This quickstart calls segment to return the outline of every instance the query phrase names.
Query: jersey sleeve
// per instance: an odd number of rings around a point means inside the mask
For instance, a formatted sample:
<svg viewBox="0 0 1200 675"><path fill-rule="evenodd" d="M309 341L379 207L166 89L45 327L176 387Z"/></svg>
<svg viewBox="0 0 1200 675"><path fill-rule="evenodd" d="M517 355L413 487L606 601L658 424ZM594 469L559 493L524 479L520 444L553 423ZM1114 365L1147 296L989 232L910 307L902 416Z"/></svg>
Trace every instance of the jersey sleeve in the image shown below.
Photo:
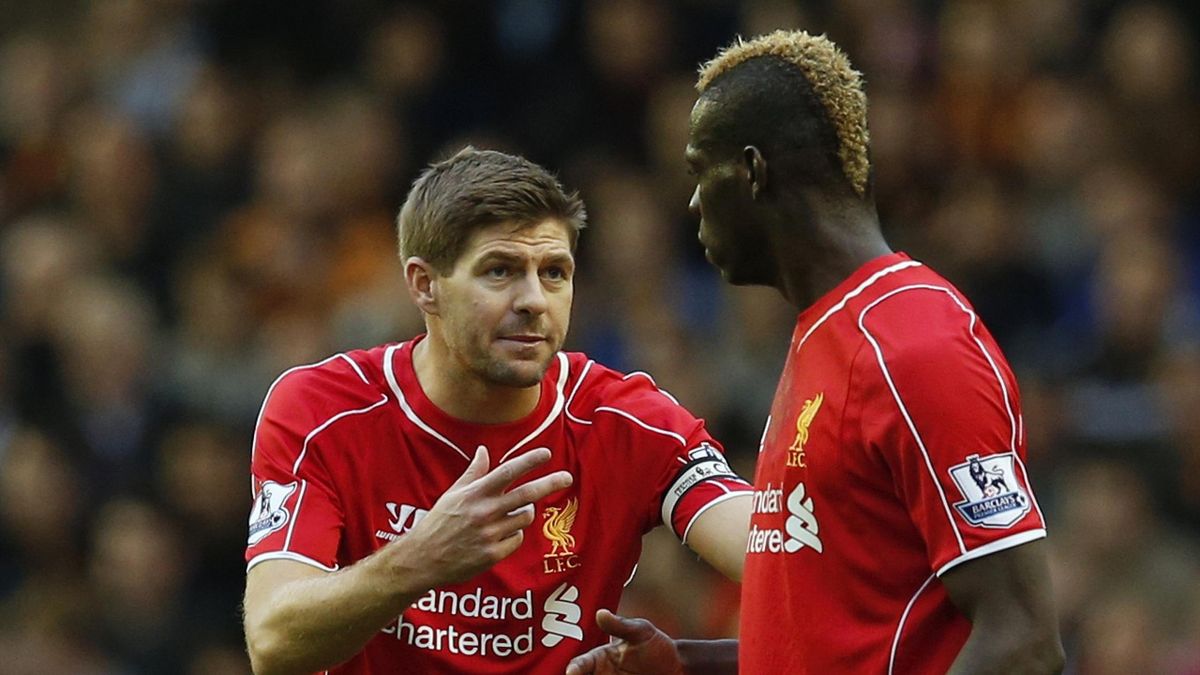
<svg viewBox="0 0 1200 675"><path fill-rule="evenodd" d="M320 376L311 372L285 372L267 393L255 432L251 465L253 495L246 552L247 569L268 559L290 559L331 571L337 569L337 552L343 525L343 514L315 437L323 422L326 405L322 402Z"/></svg>
<svg viewBox="0 0 1200 675"><path fill-rule="evenodd" d="M752 493L752 487L729 467L721 445L709 434L703 421L695 417L644 373L632 373L608 388L595 413L599 419L606 416L621 430L616 435L628 454L633 467L631 473L645 492L645 521L647 530L660 523L667 525L684 544L691 527L706 510L728 499Z"/></svg>
<svg viewBox="0 0 1200 675"><path fill-rule="evenodd" d="M948 289L917 289L899 293L863 312L860 325L867 342L855 361L856 376L869 383L865 389L864 436L889 467L896 492L924 540L932 569L940 575L960 563L1046 536L1045 525L1025 471L1025 445L1016 380L996 344L966 302Z"/></svg>

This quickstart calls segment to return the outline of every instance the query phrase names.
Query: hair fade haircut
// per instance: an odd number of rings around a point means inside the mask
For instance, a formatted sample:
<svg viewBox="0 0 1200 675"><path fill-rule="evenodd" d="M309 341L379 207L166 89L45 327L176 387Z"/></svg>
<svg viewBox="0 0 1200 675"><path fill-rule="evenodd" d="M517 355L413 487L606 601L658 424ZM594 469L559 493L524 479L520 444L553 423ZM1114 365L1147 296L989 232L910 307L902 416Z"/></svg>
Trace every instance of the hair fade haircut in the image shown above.
<svg viewBox="0 0 1200 675"><path fill-rule="evenodd" d="M535 226L549 219L559 220L566 227L572 251L586 222L585 208L577 193L566 193L559 181L547 170L523 157L466 146L447 159L431 164L416 179L397 218L400 259L417 256L427 261L441 274L451 273L473 234L478 230L497 224L510 223L517 229Z"/></svg>
<svg viewBox="0 0 1200 675"><path fill-rule="evenodd" d="M737 71L752 69L747 67L738 68L753 60L773 61L802 76L822 112L823 122L830 126L836 138L836 154L842 175L859 197L864 197L868 192L870 180L869 135L867 124L867 105L861 73L852 67L848 58L835 44L824 36L813 36L806 32L779 30L747 41L738 38L701 67L696 87L702 95L715 85L721 88L723 77ZM760 72L759 77L767 81L752 84L757 90L757 104L770 103L767 99L774 98L777 106L786 103L787 96L777 99L786 87L773 86L777 79L768 73ZM770 70L767 64L762 70Z"/></svg>

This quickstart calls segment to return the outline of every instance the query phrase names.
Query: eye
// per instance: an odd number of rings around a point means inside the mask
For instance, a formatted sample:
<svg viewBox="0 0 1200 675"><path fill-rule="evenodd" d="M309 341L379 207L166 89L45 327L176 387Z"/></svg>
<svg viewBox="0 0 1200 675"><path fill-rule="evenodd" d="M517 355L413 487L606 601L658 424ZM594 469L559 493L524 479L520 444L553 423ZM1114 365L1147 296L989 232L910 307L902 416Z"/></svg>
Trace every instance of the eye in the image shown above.
<svg viewBox="0 0 1200 675"><path fill-rule="evenodd" d="M501 279L506 278L509 274L509 270L507 267L500 265L496 265L486 270L485 275L493 279Z"/></svg>
<svg viewBox="0 0 1200 675"><path fill-rule="evenodd" d="M567 279L568 277L567 271L562 267L558 266L552 266L544 270L543 275L547 278L554 281L562 281Z"/></svg>

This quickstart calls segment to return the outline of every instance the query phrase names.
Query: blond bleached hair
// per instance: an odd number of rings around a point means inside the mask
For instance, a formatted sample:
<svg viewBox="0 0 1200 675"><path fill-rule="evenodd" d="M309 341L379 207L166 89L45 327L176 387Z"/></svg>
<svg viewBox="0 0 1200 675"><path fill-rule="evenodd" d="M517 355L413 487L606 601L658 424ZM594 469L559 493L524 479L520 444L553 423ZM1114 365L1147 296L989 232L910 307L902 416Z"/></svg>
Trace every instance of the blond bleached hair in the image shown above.
<svg viewBox="0 0 1200 675"><path fill-rule="evenodd" d="M797 69L809 84L829 119L838 139L838 153L843 174L860 197L866 194L870 171L867 105L862 74L853 68L844 52L823 35L812 35L804 31L778 30L746 41L739 37L700 68L696 88L702 95L717 78L749 60L760 57L774 57Z"/></svg>

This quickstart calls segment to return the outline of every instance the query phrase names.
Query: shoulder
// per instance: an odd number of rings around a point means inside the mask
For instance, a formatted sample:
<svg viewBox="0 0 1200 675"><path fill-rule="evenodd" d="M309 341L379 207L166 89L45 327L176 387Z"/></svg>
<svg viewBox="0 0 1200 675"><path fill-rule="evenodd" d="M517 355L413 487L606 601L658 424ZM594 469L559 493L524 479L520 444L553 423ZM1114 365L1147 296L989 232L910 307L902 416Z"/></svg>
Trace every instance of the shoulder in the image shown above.
<svg viewBox="0 0 1200 675"><path fill-rule="evenodd" d="M1003 353L966 298L950 283L930 271L923 279L892 288L862 306L858 313L858 327L867 343L855 363L879 373L896 384L925 385L928 393L936 393L943 398L956 396L976 386L991 390L998 380L1001 391L1011 386L1011 372Z"/></svg>
<svg viewBox="0 0 1200 675"><path fill-rule="evenodd" d="M567 390L566 414L573 422L587 424L597 423L622 426L677 437L681 426L693 426L697 421L672 395L659 387L651 375L638 371L623 373L596 362L581 354L578 361L571 360L573 374Z"/></svg>
<svg viewBox="0 0 1200 675"><path fill-rule="evenodd" d="M876 350L886 347L893 358L924 361L967 345L982 327L973 307L955 287L931 272L920 276L915 275L860 302L855 313L858 329Z"/></svg>
<svg viewBox="0 0 1200 675"><path fill-rule="evenodd" d="M341 411L350 410L383 402L387 397L368 375L371 368L371 355L377 350L337 353L317 362L292 367L281 373L267 390L259 419L261 423L264 418L286 419L298 426L318 424Z"/></svg>

